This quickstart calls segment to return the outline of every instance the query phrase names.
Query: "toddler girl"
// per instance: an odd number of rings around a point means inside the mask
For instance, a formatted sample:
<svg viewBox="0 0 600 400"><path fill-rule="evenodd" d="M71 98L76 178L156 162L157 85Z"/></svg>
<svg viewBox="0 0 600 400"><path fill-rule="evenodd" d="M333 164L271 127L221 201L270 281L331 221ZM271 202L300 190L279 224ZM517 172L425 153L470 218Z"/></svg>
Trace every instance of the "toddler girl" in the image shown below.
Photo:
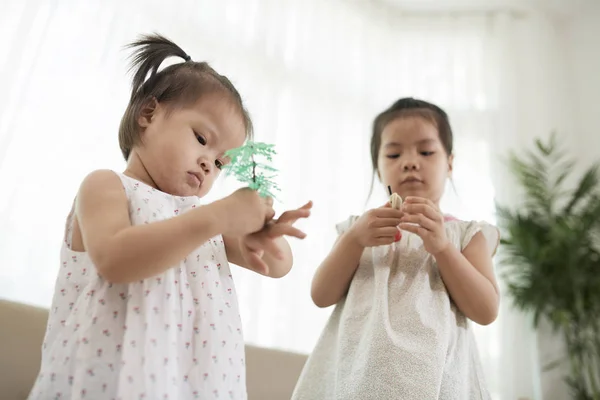
<svg viewBox="0 0 600 400"><path fill-rule="evenodd" d="M123 174L101 169L91 173L83 181L67 221L60 268L42 351L42 366L29 399L246 399L244 346L237 300L229 262L274 277L284 276L292 267L292 256L284 234L302 238L305 234L292 226L294 222L309 215L310 203L273 220L272 200L261 198L254 190L242 189L219 201L202 205L201 198L209 192L222 167L227 163L225 151L242 145L252 132L251 121L238 92L227 78L219 74L204 62L194 62L180 47L160 35L145 36L130 46L135 49L132 67L135 71L132 93L120 125L119 142L127 166ZM157 71L167 57L179 57L184 61ZM90 110L90 119L99 117Z"/></svg>
<svg viewBox="0 0 600 400"><path fill-rule="evenodd" d="M371 153L374 172L387 190L400 196L404 201L399 210L387 203L358 217L353 216L337 226L339 237L331 252L319 267L314 277L311 296L318 307L336 306L317 345L305 366L293 395L293 400L434 400L463 400L490 399L483 379L474 339L470 330L470 320L483 324L490 324L497 316L499 297L491 260L499 240L497 229L485 223L461 221L445 216L438 206L453 165L452 133L446 113L433 104L413 99L400 99L376 118L371 139Z"/></svg>

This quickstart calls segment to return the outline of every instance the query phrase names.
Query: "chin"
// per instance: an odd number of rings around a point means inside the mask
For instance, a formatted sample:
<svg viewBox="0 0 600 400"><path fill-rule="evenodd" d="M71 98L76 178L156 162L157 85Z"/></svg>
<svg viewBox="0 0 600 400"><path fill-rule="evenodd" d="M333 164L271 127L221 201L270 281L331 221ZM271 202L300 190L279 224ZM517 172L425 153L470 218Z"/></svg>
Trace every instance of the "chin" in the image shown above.
<svg viewBox="0 0 600 400"><path fill-rule="evenodd" d="M205 180L198 190L196 195L199 197L203 197L205 196L211 191L212 187L212 182L206 182Z"/></svg>
<svg viewBox="0 0 600 400"><path fill-rule="evenodd" d="M201 187L197 189L187 190L185 195L182 196L185 197L192 197L190 196L199 197L203 197L206 195L206 191Z"/></svg>
<svg viewBox="0 0 600 400"><path fill-rule="evenodd" d="M184 197L197 196L198 190L193 188L190 188L190 186L186 184L182 184L174 187L171 187L169 192L166 192L173 196L180 197Z"/></svg>
<svg viewBox="0 0 600 400"><path fill-rule="evenodd" d="M183 197L188 197L193 196L201 198L207 195L210 190L211 186L208 182L204 182L197 186L191 186L187 183L183 183L181 193L186 193L179 195Z"/></svg>

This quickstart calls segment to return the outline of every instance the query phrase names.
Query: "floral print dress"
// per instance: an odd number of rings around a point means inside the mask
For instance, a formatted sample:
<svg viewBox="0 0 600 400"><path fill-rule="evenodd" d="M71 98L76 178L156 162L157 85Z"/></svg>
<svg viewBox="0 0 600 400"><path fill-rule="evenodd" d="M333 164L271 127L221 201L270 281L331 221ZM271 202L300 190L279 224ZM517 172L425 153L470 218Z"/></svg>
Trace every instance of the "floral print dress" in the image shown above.
<svg viewBox="0 0 600 400"><path fill-rule="evenodd" d="M88 254L71 250L72 215L68 218L65 239L61 252L61 262L42 351L42 363L38 378L30 394L30 399L113 399L117 400L160 399L246 399L244 347L238 304L222 237L216 236L200 246L179 263L157 276L129 284L112 284L100 277ZM119 174L129 202L129 212L132 225L146 224L174 217L201 205L198 197L179 197L166 194L130 177Z"/></svg>

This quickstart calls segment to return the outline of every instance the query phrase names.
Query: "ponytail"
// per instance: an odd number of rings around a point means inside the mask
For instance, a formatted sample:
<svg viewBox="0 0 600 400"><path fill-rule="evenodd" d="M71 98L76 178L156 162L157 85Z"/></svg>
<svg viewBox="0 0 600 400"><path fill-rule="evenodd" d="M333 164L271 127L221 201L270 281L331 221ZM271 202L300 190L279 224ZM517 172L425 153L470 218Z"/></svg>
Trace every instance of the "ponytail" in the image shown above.
<svg viewBox="0 0 600 400"><path fill-rule="evenodd" d="M191 60L191 57L179 46L163 36L158 34L153 35L143 35L138 40L131 43L125 47L129 49L134 49L130 57L131 61L129 71L134 73L132 81L132 97L142 86L151 72L150 79L156 75L161 64L169 57L177 57L182 58L186 62Z"/></svg>
<svg viewBox="0 0 600 400"><path fill-rule="evenodd" d="M127 161L133 147L140 143L140 128L138 124L138 118L142 109L151 102L157 102L168 106L172 105L187 106L195 103L203 94L218 92L223 92L228 96L239 111L244 121L247 139L252 139L253 133L252 121L239 93L227 77L219 74L207 62L196 62L179 46L162 35L155 34L142 36L137 40L127 45L126 49L133 49L129 71L133 73L131 97L120 124L119 131L119 143L123 156ZM159 72L159 68L168 57L180 57L184 62L168 66Z"/></svg>

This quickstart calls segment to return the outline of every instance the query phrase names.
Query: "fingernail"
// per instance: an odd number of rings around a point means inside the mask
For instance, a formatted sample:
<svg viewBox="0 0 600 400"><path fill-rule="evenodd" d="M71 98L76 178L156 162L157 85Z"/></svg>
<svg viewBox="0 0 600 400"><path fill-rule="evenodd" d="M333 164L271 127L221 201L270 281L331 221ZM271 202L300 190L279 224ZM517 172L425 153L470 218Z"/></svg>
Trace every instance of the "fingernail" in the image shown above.
<svg viewBox="0 0 600 400"><path fill-rule="evenodd" d="M402 235L400 231L401 230L398 230L395 236L394 241L397 242L401 240Z"/></svg>

